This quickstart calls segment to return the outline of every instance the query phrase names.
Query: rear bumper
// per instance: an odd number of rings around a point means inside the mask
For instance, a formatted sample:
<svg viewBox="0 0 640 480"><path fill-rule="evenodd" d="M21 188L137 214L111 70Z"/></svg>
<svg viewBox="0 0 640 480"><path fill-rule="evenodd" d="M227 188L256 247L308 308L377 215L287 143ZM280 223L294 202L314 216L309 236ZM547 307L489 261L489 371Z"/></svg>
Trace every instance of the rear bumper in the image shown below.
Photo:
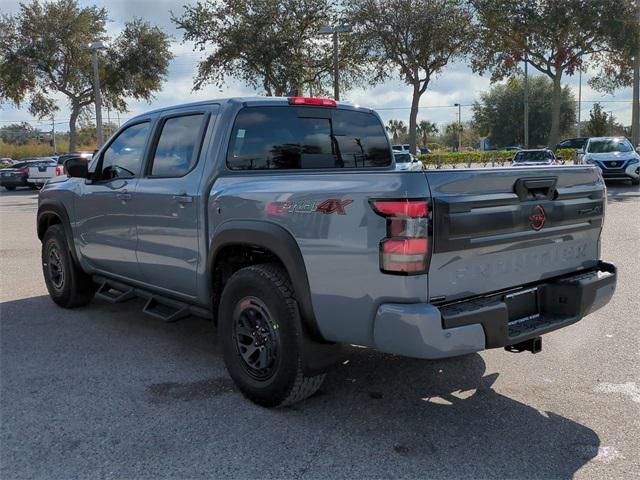
<svg viewBox="0 0 640 480"><path fill-rule="evenodd" d="M51 178L33 178L29 177L27 181L31 184L39 185L43 185Z"/></svg>
<svg viewBox="0 0 640 480"><path fill-rule="evenodd" d="M512 345L572 324L607 304L614 293L617 279L616 268L612 263L600 262L597 266L589 270L530 285L518 292L501 293L438 307L431 304L382 304L377 311L374 327L374 340L376 348L381 351L410 357L431 359L451 357L493 348ZM527 293L536 290L537 314L521 318L512 318L517 311L522 311L525 302L531 302L531 297L527 299Z"/></svg>

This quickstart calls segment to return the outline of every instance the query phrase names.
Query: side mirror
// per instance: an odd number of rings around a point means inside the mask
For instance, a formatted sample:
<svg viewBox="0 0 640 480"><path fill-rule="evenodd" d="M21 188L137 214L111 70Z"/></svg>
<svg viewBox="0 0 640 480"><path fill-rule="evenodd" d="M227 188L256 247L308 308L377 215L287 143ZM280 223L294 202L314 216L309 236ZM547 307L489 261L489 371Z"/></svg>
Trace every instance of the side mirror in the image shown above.
<svg viewBox="0 0 640 480"><path fill-rule="evenodd" d="M65 161L64 166L68 176L70 177L83 178L89 178L88 167L88 160L80 157L75 157Z"/></svg>

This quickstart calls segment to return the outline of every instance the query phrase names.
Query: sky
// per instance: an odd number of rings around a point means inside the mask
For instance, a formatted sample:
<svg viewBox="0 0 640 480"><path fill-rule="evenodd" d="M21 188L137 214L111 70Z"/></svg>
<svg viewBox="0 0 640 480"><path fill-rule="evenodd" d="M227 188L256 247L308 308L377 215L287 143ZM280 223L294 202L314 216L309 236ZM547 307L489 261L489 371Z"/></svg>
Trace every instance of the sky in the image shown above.
<svg viewBox="0 0 640 480"><path fill-rule="evenodd" d="M196 0L80 0L80 5L95 5L106 8L109 12L108 34L114 38L121 30L125 22L135 17L140 17L160 27L172 37L171 49L175 57L171 62L167 81L151 102L131 100L128 104L130 112L120 115L121 122L136 115L152 109L188 102L234 96L252 96L260 93L240 82L230 78L221 90L211 85L197 91L192 91L193 79L199 60L203 58L201 52L194 52L192 44L182 42L182 34L171 21L171 12L180 15L183 11L183 6ZM475 74L463 63L452 63L429 85L420 102L419 120L428 120L441 126L457 120L457 109L453 104L458 103L463 105L461 115L463 122L472 119L471 104L491 86L489 77ZM341 93L341 100L376 109L385 122L389 119L399 119L408 122L411 88L396 78L375 86L355 88ZM594 101L602 102L604 111L613 112L618 122L628 126L631 122L631 88L618 90L612 95L605 95L592 89L586 82L594 72L586 72L582 78L582 120L586 119ZM0 110L0 125L27 120L43 130L50 129L50 121L38 121L28 111L25 105L19 109L5 103ZM68 131L69 110L63 96L58 96L60 111L55 115L56 131ZM18 10L19 0L0 0L0 13L14 13ZM565 84L572 86L577 99L578 75L564 78ZM117 122L117 116L111 111L111 120ZM530 75L536 75L535 71L530 67ZM107 112L103 112L103 118L107 120Z"/></svg>

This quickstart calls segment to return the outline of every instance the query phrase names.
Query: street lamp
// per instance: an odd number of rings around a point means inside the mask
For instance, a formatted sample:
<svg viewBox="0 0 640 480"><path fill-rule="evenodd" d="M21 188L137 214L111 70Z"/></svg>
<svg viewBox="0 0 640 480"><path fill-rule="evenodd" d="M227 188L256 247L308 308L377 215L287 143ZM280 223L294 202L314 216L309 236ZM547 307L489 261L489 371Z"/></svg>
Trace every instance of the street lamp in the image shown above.
<svg viewBox="0 0 640 480"><path fill-rule="evenodd" d="M342 24L341 25L327 26L320 27L318 33L322 35L333 35L333 59L334 81L334 99L339 102L339 79L338 56L338 50L339 46L338 41L338 33L347 33L352 31L352 25Z"/></svg>
<svg viewBox="0 0 640 480"><path fill-rule="evenodd" d="M101 42L93 42L81 48L92 51L92 60L94 75L94 92L96 116L96 134L98 147L102 146L103 140L102 122L101 109L101 98L98 63L98 50L106 49L107 47Z"/></svg>
<svg viewBox="0 0 640 480"><path fill-rule="evenodd" d="M461 105L460 103L456 103L453 105L458 107L458 149L459 153L462 149L461 147L462 143L462 138L461 133L462 135L461 114Z"/></svg>

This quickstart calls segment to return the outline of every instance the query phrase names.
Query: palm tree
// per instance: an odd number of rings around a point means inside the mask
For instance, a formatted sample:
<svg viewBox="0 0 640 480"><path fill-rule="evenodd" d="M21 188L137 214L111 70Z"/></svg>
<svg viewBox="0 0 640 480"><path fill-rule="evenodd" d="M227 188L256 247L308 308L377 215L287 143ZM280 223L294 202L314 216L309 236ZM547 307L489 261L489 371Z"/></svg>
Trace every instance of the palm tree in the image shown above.
<svg viewBox="0 0 640 480"><path fill-rule="evenodd" d="M428 139L429 135L438 134L438 129L436 124L426 120L419 121L417 128L417 132L423 147L428 143Z"/></svg>
<svg viewBox="0 0 640 480"><path fill-rule="evenodd" d="M398 120L390 119L386 127L387 132L392 136L393 143L399 143L401 137L405 137L407 133L407 127L402 120Z"/></svg>

